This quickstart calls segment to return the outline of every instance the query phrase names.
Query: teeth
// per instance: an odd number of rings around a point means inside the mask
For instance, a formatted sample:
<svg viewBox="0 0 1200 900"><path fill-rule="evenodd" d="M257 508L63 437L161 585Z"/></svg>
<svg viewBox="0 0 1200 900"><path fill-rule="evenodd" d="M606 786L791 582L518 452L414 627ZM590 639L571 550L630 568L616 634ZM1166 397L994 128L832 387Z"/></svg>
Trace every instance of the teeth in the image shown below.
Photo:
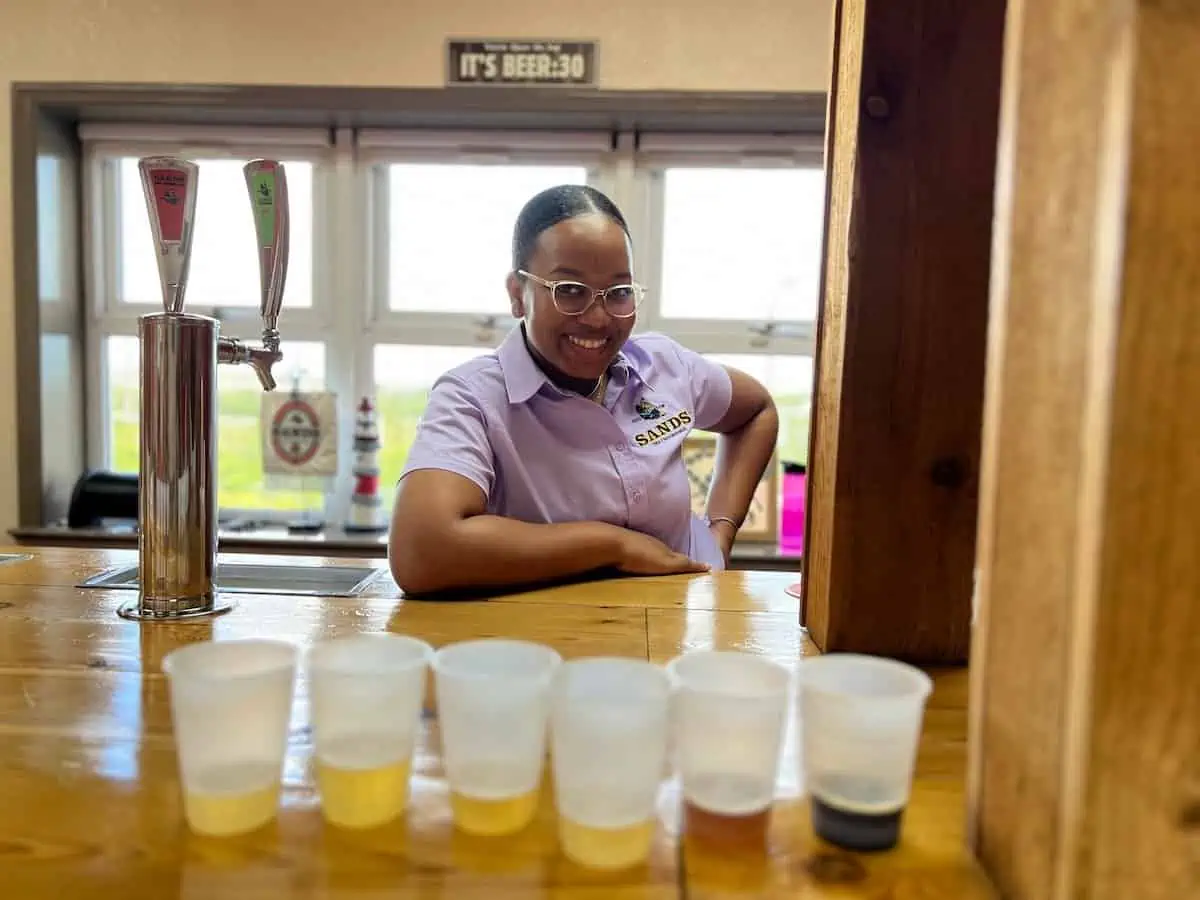
<svg viewBox="0 0 1200 900"><path fill-rule="evenodd" d="M603 347L606 343L606 339L585 339L572 336L568 336L568 340L573 344L582 348L592 350L597 350Z"/></svg>

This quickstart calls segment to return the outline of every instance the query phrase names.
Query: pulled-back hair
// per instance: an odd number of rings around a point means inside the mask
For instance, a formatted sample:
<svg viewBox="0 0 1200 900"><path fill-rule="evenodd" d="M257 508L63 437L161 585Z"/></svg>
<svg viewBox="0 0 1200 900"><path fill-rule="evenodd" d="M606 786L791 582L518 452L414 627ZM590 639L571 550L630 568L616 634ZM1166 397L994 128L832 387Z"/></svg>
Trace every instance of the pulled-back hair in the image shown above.
<svg viewBox="0 0 1200 900"><path fill-rule="evenodd" d="M584 185L567 184L549 188L537 194L526 203L517 217L513 235L513 270L526 268L539 236L546 230L563 221L583 215L596 214L604 215L620 225L628 236L629 229L624 217L617 207L606 195L592 187Z"/></svg>

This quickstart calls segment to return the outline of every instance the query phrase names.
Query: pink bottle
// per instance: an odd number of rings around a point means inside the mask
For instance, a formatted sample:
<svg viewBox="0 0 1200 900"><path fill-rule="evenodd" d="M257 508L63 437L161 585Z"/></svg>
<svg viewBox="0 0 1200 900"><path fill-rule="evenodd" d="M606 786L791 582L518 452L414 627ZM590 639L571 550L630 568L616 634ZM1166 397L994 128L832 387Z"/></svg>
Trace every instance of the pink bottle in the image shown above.
<svg viewBox="0 0 1200 900"><path fill-rule="evenodd" d="M803 553L805 518L806 475L806 466L800 463L784 462L782 466L783 474L779 548L782 553L799 555Z"/></svg>

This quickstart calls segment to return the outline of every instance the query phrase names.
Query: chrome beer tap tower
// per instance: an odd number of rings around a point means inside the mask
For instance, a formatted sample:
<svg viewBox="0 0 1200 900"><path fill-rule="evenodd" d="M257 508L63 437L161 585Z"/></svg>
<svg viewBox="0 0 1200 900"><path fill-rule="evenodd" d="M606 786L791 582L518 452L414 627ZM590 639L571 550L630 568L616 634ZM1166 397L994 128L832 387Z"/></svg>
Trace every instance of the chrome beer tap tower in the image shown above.
<svg viewBox="0 0 1200 900"><path fill-rule="evenodd" d="M274 160L252 160L243 168L259 251L261 291L262 346L252 346L220 334L220 324L215 318L183 312L194 225L199 169L194 162L168 157L150 157L138 161L157 255L164 309L140 317L139 578L138 598L119 608L121 617L139 620L170 620L225 612L231 604L215 595L214 586L217 546L217 416L216 383L218 362L251 365L265 391L275 389L272 366L282 359L277 323L287 274L289 239L289 205L284 165Z"/></svg>

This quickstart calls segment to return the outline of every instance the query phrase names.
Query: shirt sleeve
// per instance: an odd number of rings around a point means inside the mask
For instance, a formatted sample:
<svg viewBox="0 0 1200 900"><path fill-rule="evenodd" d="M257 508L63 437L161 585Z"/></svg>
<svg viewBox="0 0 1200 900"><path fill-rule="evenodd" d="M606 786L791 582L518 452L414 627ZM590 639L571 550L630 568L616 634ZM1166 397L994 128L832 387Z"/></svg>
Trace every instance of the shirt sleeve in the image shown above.
<svg viewBox="0 0 1200 900"><path fill-rule="evenodd" d="M446 375L437 381L432 389L401 476L423 469L434 469L452 472L467 478L479 486L490 499L495 476L494 460L483 411L469 387L458 376Z"/></svg>
<svg viewBox="0 0 1200 900"><path fill-rule="evenodd" d="M676 343L676 351L684 366L692 390L695 415L695 427L701 430L711 429L723 418L729 409L732 397L732 381L724 367Z"/></svg>

